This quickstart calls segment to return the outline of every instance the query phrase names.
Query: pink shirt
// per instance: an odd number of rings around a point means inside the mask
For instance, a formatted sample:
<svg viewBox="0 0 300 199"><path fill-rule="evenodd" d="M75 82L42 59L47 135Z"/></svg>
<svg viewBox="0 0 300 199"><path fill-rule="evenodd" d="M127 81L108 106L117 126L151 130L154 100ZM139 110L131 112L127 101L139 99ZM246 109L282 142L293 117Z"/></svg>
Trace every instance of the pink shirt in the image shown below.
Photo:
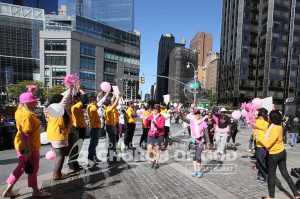
<svg viewBox="0 0 300 199"><path fill-rule="evenodd" d="M155 123L154 127L155 125L155 133L151 133L153 132L153 129L152 126L148 133L148 136L154 137L158 136L162 136L166 133L164 131L165 121L165 117L159 113L159 114L155 120L156 125ZM150 126L152 121L154 118L153 112L145 121L145 125L147 126L148 125Z"/></svg>

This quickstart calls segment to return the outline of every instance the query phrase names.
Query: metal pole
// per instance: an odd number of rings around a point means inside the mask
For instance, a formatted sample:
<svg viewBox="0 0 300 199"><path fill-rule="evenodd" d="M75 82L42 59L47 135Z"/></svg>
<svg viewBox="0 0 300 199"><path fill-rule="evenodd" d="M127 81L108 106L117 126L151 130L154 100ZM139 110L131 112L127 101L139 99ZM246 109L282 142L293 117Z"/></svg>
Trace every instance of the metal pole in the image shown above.
<svg viewBox="0 0 300 199"><path fill-rule="evenodd" d="M8 85L8 72L6 68L6 88L7 100L6 98L7 102L9 102L9 98Z"/></svg>
<svg viewBox="0 0 300 199"><path fill-rule="evenodd" d="M128 81L129 80L125 79L125 92L126 96L125 99L127 103L127 98L128 92L127 91L128 85Z"/></svg>

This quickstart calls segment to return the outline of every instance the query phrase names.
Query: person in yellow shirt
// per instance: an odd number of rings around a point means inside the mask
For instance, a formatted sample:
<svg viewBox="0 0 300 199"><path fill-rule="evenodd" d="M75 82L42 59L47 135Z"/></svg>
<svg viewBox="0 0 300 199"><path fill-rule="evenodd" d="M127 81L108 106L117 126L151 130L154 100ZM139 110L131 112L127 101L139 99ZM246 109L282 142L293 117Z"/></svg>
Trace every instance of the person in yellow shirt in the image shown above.
<svg viewBox="0 0 300 199"><path fill-rule="evenodd" d="M152 110L151 106L147 106L146 108L145 106L145 114L143 119L142 117L142 125L143 133L140 139L140 141L139 146L145 149L147 149L147 141L148 133L150 129L150 125L145 125L145 122L144 124L146 117L147 119L150 114L151 114Z"/></svg>
<svg viewBox="0 0 300 199"><path fill-rule="evenodd" d="M286 151L284 147L283 140L283 129L281 124L282 122L282 114L277 110L272 110L269 115L269 120L271 124L269 127L267 132L265 136L260 134L256 129L253 134L258 142L263 145L267 149L269 153L268 162L268 186L269 196L264 198L270 199L275 197L276 173L277 167L279 167L281 173L284 178L288 184L292 191L295 199L300 199L299 193L298 193L294 183L288 173L286 166L286 160L287 156Z"/></svg>
<svg viewBox="0 0 300 199"><path fill-rule="evenodd" d="M268 177L267 168L266 166L267 154L268 156L266 148L258 141L256 143L256 147L257 147L255 151L256 161L256 167L258 170L257 176L258 174L257 180L263 181L267 183ZM253 130L258 132L259 134L259 136L265 137L267 131L269 126L268 117L268 112L265 108L261 108L258 112L258 117L254 126L253 125ZM257 136L253 137L256 138Z"/></svg>
<svg viewBox="0 0 300 199"><path fill-rule="evenodd" d="M77 170L81 170L82 168L79 164L77 160L78 156L79 158L79 153L82 147L82 144L79 145L80 141L78 143L78 139L84 140L86 132L86 124L83 111L83 104L81 101L81 95L82 94L78 93L73 97L73 106L71 107L71 111L73 124L71 132L69 138L69 149L71 149L69 153L69 157L68 164L69 168L76 171ZM77 143L76 145L74 144Z"/></svg>
<svg viewBox="0 0 300 199"><path fill-rule="evenodd" d="M125 134L125 143L124 141L125 146L129 149L134 149L134 147L132 145L132 141L134 134L134 133L136 126L136 119L134 119L138 116L135 113L135 108L134 101L133 103L132 101L128 103L128 107L126 111L127 124L127 128Z"/></svg>
<svg viewBox="0 0 300 199"><path fill-rule="evenodd" d="M87 107L87 113L89 118L90 136L90 142L88 150L88 160L95 162L96 163L101 161L97 158L96 151L96 146L97 148L100 133L101 123L100 117L98 114L97 98L95 96L91 96L89 100L89 104Z"/></svg>
<svg viewBox="0 0 300 199"><path fill-rule="evenodd" d="M19 105L17 110L15 113L15 117L17 129L17 133L15 137L14 144L17 153L18 159L18 164L14 171L10 175L6 182L8 186L2 195L4 197L16 197L18 194L13 191L13 187L14 185L25 171L28 175L28 187L31 187L33 190L32 197L48 197L51 195L49 193L42 191L38 188L37 175L39 169L40 151L39 153L41 143L40 140L40 123L36 115L32 110L37 107L37 98L30 92L25 92L20 95L19 100Z"/></svg>
<svg viewBox="0 0 300 199"><path fill-rule="evenodd" d="M103 104L105 107L104 114L105 116L106 130L109 140L107 157L108 157L110 161L112 159L111 155L115 150L116 143L115 134L114 115L113 109L117 106L121 94L120 94L115 101L112 99L106 98ZM113 100L113 104L112 102Z"/></svg>
<svg viewBox="0 0 300 199"><path fill-rule="evenodd" d="M68 140L69 134L71 130L72 124L72 117L70 112L66 110L65 110L64 114L62 117L56 118L49 116L48 115L47 136L48 139L51 143L51 145L54 150L56 154L55 163L55 167L53 175L53 180L62 180L67 178L67 175L66 175L62 173L61 172L66 154L67 156L68 150ZM63 95L58 94L54 94L51 98L49 102L49 105L55 103L60 103L63 99Z"/></svg>
<svg viewBox="0 0 300 199"><path fill-rule="evenodd" d="M118 143L119 139L119 113L116 105L113 110L114 119L115 135L116 143ZM118 103L117 104L118 106Z"/></svg>

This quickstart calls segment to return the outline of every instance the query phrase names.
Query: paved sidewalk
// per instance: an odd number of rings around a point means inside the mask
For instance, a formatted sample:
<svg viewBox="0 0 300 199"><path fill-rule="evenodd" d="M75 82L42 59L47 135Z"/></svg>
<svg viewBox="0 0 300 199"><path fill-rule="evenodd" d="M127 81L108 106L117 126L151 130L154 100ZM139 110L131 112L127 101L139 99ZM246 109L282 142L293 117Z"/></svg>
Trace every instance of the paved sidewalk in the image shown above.
<svg viewBox="0 0 300 199"><path fill-rule="evenodd" d="M203 153L204 167L205 172L203 178L199 179L191 176L192 161L190 151L186 151L188 139L183 133L183 131L179 125L173 125L171 132L176 142L166 150L162 152L160 169L152 169L147 159L147 155L143 149L137 148L134 154L131 152L121 154L120 161L112 163L103 162L90 168L86 164L87 148L90 140L85 140L83 148L80 155L81 161L84 165L84 169L78 173L71 174L68 179L61 181L51 181L52 173L50 168L49 172L39 176L38 180L44 190L51 192L53 198L87 199L92 198L153 198L165 199L170 198L223 198L227 199L242 198L260 198L267 195L267 186L263 185L256 181L256 175L252 168L253 162L250 158L251 154L246 151L248 146L248 140L251 133L249 129L241 129L237 136L237 141L241 144L236 151L227 151L226 156L219 158L212 152ZM300 165L299 153L300 149L299 145L293 148L287 147L288 157L288 169ZM22 179L15 186L20 188L19 194L23 194L19 198L31 198L30 195L31 190L27 188L27 184L26 179ZM276 198L290 198L285 193L276 188ZM134 138L135 146L139 141L141 131L139 124ZM282 185L282 188L291 193L287 185L278 172L278 177ZM104 140L99 140L99 145L97 150L105 154L104 148L105 146ZM5 189L5 184L0 187L0 193ZM105 159L98 152L98 158Z"/></svg>

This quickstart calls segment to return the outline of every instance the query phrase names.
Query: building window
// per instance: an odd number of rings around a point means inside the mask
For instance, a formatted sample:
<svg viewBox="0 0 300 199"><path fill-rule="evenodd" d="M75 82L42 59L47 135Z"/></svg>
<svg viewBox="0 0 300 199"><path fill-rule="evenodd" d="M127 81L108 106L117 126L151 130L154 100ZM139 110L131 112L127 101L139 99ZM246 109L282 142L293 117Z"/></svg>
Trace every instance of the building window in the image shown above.
<svg viewBox="0 0 300 199"><path fill-rule="evenodd" d="M106 61L104 63L104 71L105 73L109 73L116 74L117 72L117 63Z"/></svg>
<svg viewBox="0 0 300 199"><path fill-rule="evenodd" d="M116 76L117 75L104 74L104 81L106 81L110 83L115 84L117 83Z"/></svg>
<svg viewBox="0 0 300 199"><path fill-rule="evenodd" d="M66 64L66 56L62 56L52 55L46 54L45 59L45 65L50 65L65 66Z"/></svg>
<svg viewBox="0 0 300 199"><path fill-rule="evenodd" d="M64 79L52 79L52 85L63 85L64 83Z"/></svg>
<svg viewBox="0 0 300 199"><path fill-rule="evenodd" d="M67 49L67 45L66 40L45 40L45 50L52 51L66 51Z"/></svg>
<svg viewBox="0 0 300 199"><path fill-rule="evenodd" d="M85 71L81 71L79 76L81 80L95 80L95 73L93 72Z"/></svg>
<svg viewBox="0 0 300 199"><path fill-rule="evenodd" d="M125 67L124 70L124 74L129 75L135 76L139 76L139 70L138 69L130 68Z"/></svg>
<svg viewBox="0 0 300 199"><path fill-rule="evenodd" d="M81 85L85 88L83 89L91 90L95 90L95 82L87 81L83 80L82 82L81 80Z"/></svg>
<svg viewBox="0 0 300 199"><path fill-rule="evenodd" d="M140 61L139 63L139 57L137 56L127 54L117 51L106 49L105 50L105 59L116 61L123 62L130 64L139 65Z"/></svg>
<svg viewBox="0 0 300 199"><path fill-rule="evenodd" d="M96 46L88 43L82 42L80 44L80 53L85 55L94 56L96 55Z"/></svg>
<svg viewBox="0 0 300 199"><path fill-rule="evenodd" d="M80 59L80 69L84 69L95 70L95 59L81 56Z"/></svg>
<svg viewBox="0 0 300 199"><path fill-rule="evenodd" d="M66 76L66 68L64 67L60 67L58 68L57 66L56 68L52 68L52 77L62 77Z"/></svg>

